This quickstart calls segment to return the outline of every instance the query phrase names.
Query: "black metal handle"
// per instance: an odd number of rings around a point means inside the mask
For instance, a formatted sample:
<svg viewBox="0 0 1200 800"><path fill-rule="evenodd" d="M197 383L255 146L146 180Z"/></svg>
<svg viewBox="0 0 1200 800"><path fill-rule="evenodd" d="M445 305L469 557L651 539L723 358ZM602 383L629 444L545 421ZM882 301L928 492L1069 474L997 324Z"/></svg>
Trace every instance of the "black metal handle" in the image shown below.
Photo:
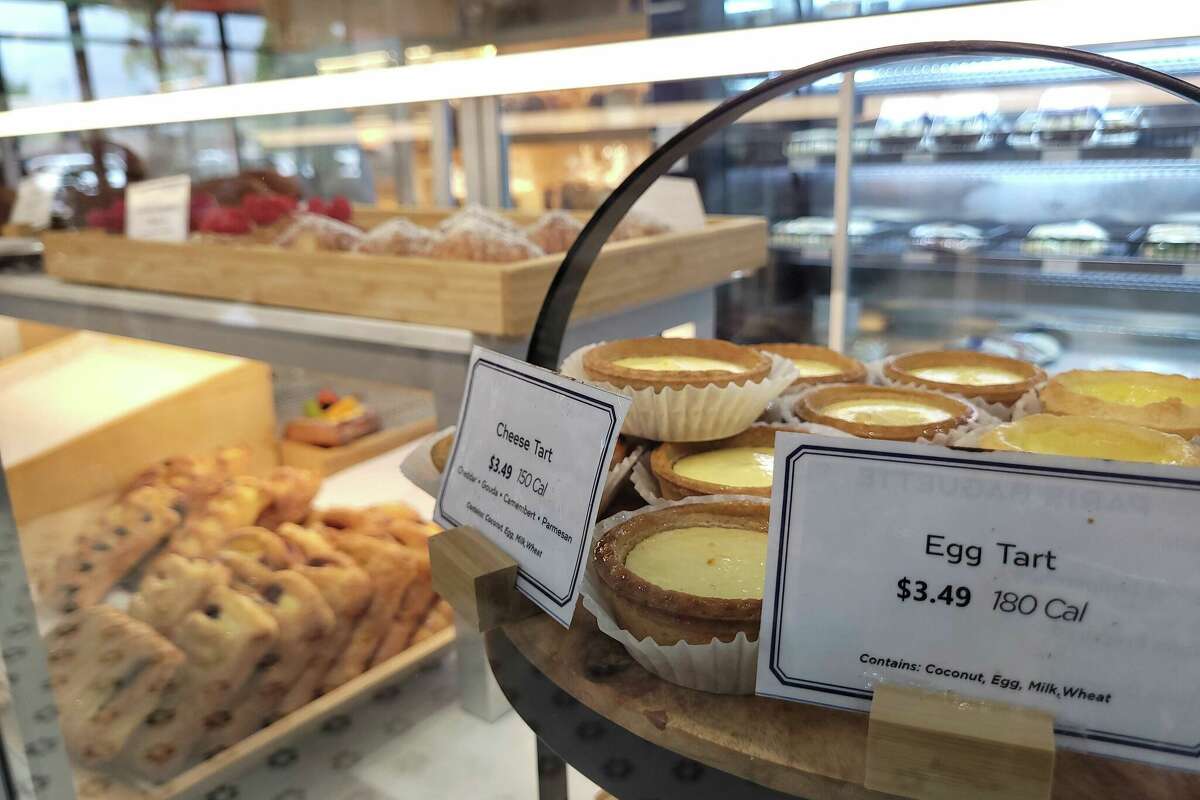
<svg viewBox="0 0 1200 800"><path fill-rule="evenodd" d="M875 65L918 57L961 55L1021 56L1080 65L1143 82L1200 105L1200 87L1164 73L1115 58L1076 49L1026 43L978 40L966 40L907 44L874 49L833 58L780 75L720 104L679 132L643 161L601 204L567 252L549 288L533 330L527 356L530 363L552 369L558 366L562 341L577 297L602 245L640 196L679 159L691 154L713 134L759 106L802 85L830 75Z"/></svg>

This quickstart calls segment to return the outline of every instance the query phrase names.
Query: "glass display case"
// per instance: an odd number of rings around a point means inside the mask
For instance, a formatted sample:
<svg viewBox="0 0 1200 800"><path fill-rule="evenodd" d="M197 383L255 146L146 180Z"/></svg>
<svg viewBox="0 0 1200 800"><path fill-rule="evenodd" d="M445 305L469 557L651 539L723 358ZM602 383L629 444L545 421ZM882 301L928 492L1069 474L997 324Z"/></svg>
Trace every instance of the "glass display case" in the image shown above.
<svg viewBox="0 0 1200 800"><path fill-rule="evenodd" d="M569 631L542 615L483 632L434 591L435 498L451 474L465 385L478 352L500 353L632 396L641 406L599 475L595 540L640 515L737 494L766 534L776 431L969 450L1024 450L979 437L1041 410L1043 382L1075 370L1141 375L1169 419L1139 425L1136 439L1164 469L1199 461L1200 293L1200 106L1139 81L1035 56L915 53L796 84L733 119L726 104L813 61L924 39L1028 38L1112 55L1194 83L1200 73L1200 31L1166 20L1166 0L1067 30L1058 0L803 0L347 3L334 6L255 0L132 3L0 0L0 754L0 800L369 799L408 797L879 797L864 785L866 716L753 697L759 617L748 617L736 667L682 679L658 648L598 600L605 563L585 546L589 590ZM889 437L799 403L812 389L921 391L890 372L898 355L930 350L970 359L966 372L1008 363L1007 393L930 387L933 421L912 436ZM1112 796L1181 797L1197 792L1194 772L1117 762L1081 734L1083 752L1063 757L1056 797L1082 797L1108 774ZM711 452L753 453L754 486L729 478ZM666 165L655 160L699 120L706 136ZM612 352L597 367L593 346L645 339L663 351ZM1077 436L1095 470L1106 436L1090 427ZM718 481L687 473L680 461L715 461ZM827 762L809 749L815 739L831 742ZM533 406L538 424L570 426ZM715 379L695 363L741 376Z"/></svg>

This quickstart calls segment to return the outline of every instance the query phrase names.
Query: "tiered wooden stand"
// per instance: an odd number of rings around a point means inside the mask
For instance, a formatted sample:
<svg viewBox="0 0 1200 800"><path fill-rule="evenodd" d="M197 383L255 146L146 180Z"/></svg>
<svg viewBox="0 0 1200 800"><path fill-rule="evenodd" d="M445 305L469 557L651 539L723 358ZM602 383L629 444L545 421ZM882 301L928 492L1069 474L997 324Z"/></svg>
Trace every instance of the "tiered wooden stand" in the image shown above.
<svg viewBox="0 0 1200 800"><path fill-rule="evenodd" d="M878 688L870 715L755 697L707 694L669 684L643 670L617 642L599 632L591 615L580 607L569 630L512 598L515 563L474 530L458 528L436 537L431 545L435 584L460 612L494 626L487 636L490 663L511 704L550 749L618 799L687 796L689 800L794 797L828 800L904 797L953 800L1041 798L1060 800L1163 800L1200 796L1200 775L1054 748L1050 715L1015 707L893 687ZM553 769L541 758L539 770Z"/></svg>

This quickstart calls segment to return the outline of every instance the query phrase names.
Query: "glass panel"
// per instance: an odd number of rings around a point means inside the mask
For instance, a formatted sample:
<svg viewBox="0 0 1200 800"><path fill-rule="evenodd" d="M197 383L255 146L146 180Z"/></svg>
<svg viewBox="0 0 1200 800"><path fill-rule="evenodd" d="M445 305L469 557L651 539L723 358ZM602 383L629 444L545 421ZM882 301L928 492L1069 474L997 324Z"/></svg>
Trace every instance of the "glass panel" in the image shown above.
<svg viewBox="0 0 1200 800"><path fill-rule="evenodd" d="M94 95L99 98L156 93L159 87L158 73L152 49L146 46L100 43L93 42L85 45L85 51L88 61Z"/></svg>
<svg viewBox="0 0 1200 800"><path fill-rule="evenodd" d="M164 47L162 51L163 63L163 91L171 91L217 85L224 85L226 81L224 64L219 50L175 47Z"/></svg>
<svg viewBox="0 0 1200 800"><path fill-rule="evenodd" d="M245 14L237 14L232 13L224 15L224 23L228 47L237 48L255 49L260 47L265 43L268 24L264 17Z"/></svg>
<svg viewBox="0 0 1200 800"><path fill-rule="evenodd" d="M82 30L86 39L131 40L149 41L149 16L144 11L108 5L88 4L81 6L79 11Z"/></svg>
<svg viewBox="0 0 1200 800"><path fill-rule="evenodd" d="M57 0L0 0L0 33L48 37L67 36L69 32L66 4Z"/></svg>
<svg viewBox="0 0 1200 800"><path fill-rule="evenodd" d="M81 96L74 53L69 43L8 40L0 40L0 67L3 71L9 106L16 108L79 100Z"/></svg>
<svg viewBox="0 0 1200 800"><path fill-rule="evenodd" d="M215 13L204 11L182 11L170 9L163 9L156 14L160 40L165 43L217 47L221 43L217 17Z"/></svg>

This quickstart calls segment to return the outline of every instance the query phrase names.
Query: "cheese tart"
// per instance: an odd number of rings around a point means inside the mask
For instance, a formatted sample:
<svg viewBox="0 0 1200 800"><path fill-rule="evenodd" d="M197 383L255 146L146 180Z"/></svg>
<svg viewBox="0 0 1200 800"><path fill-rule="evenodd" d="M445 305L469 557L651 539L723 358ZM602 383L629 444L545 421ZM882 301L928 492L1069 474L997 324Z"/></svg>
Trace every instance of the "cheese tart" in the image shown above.
<svg viewBox="0 0 1200 800"><path fill-rule="evenodd" d="M671 645L681 641L706 645L714 639L731 642L740 631L751 641L758 639L765 571L769 504L758 500L702 502L667 507L636 515L605 532L596 543L594 561L601 588L610 602L618 623L640 640L648 636L661 645Z"/></svg>
<svg viewBox="0 0 1200 800"><path fill-rule="evenodd" d="M452 432L442 437L433 444L430 451L431 460L436 470L440 473L444 472L447 463L451 452L454 440L454 433Z"/></svg>
<svg viewBox="0 0 1200 800"><path fill-rule="evenodd" d="M737 494L770 497L773 475L775 435L780 431L805 432L805 426L772 425L754 427L735 436L711 442L681 443L665 443L656 448L651 455L650 468L658 482L662 496L671 500L700 495Z"/></svg>
<svg viewBox="0 0 1200 800"><path fill-rule="evenodd" d="M1032 363L1008 357L970 351L945 350L908 353L892 357L884 361L883 372L891 380L938 391L952 393L1010 406L1045 379L1044 371Z"/></svg>
<svg viewBox="0 0 1200 800"><path fill-rule="evenodd" d="M1123 422L1086 417L1061 416L1050 414L1035 414L992 428L979 437L979 446L987 449L1182 466L1200 466L1200 448L1179 436Z"/></svg>
<svg viewBox="0 0 1200 800"><path fill-rule="evenodd" d="M862 383L866 381L867 371L863 363L829 348L817 345L788 343L766 343L753 346L759 350L779 355L791 360L800 375L791 383L792 388L828 383Z"/></svg>
<svg viewBox="0 0 1200 800"><path fill-rule="evenodd" d="M608 383L621 388L638 389L653 388L656 392L664 388L681 389L686 386L722 386L760 381L768 376L772 365L770 358L754 349L719 340L651 337L608 342L589 349L583 356L583 369L589 379Z"/></svg>
<svg viewBox="0 0 1200 800"><path fill-rule="evenodd" d="M1095 371L1076 370L1054 375L1038 393L1045 411L1052 414L1093 417L1116 420L1176 434L1189 439L1200 435L1200 379L1177 375L1138 371Z"/></svg>
<svg viewBox="0 0 1200 800"><path fill-rule="evenodd" d="M971 404L943 394L917 389L860 385L832 385L813 388L805 392L796 400L793 409L798 416L810 422L830 426L862 438L908 441L914 441L950 431L979 417L979 411Z"/></svg>

